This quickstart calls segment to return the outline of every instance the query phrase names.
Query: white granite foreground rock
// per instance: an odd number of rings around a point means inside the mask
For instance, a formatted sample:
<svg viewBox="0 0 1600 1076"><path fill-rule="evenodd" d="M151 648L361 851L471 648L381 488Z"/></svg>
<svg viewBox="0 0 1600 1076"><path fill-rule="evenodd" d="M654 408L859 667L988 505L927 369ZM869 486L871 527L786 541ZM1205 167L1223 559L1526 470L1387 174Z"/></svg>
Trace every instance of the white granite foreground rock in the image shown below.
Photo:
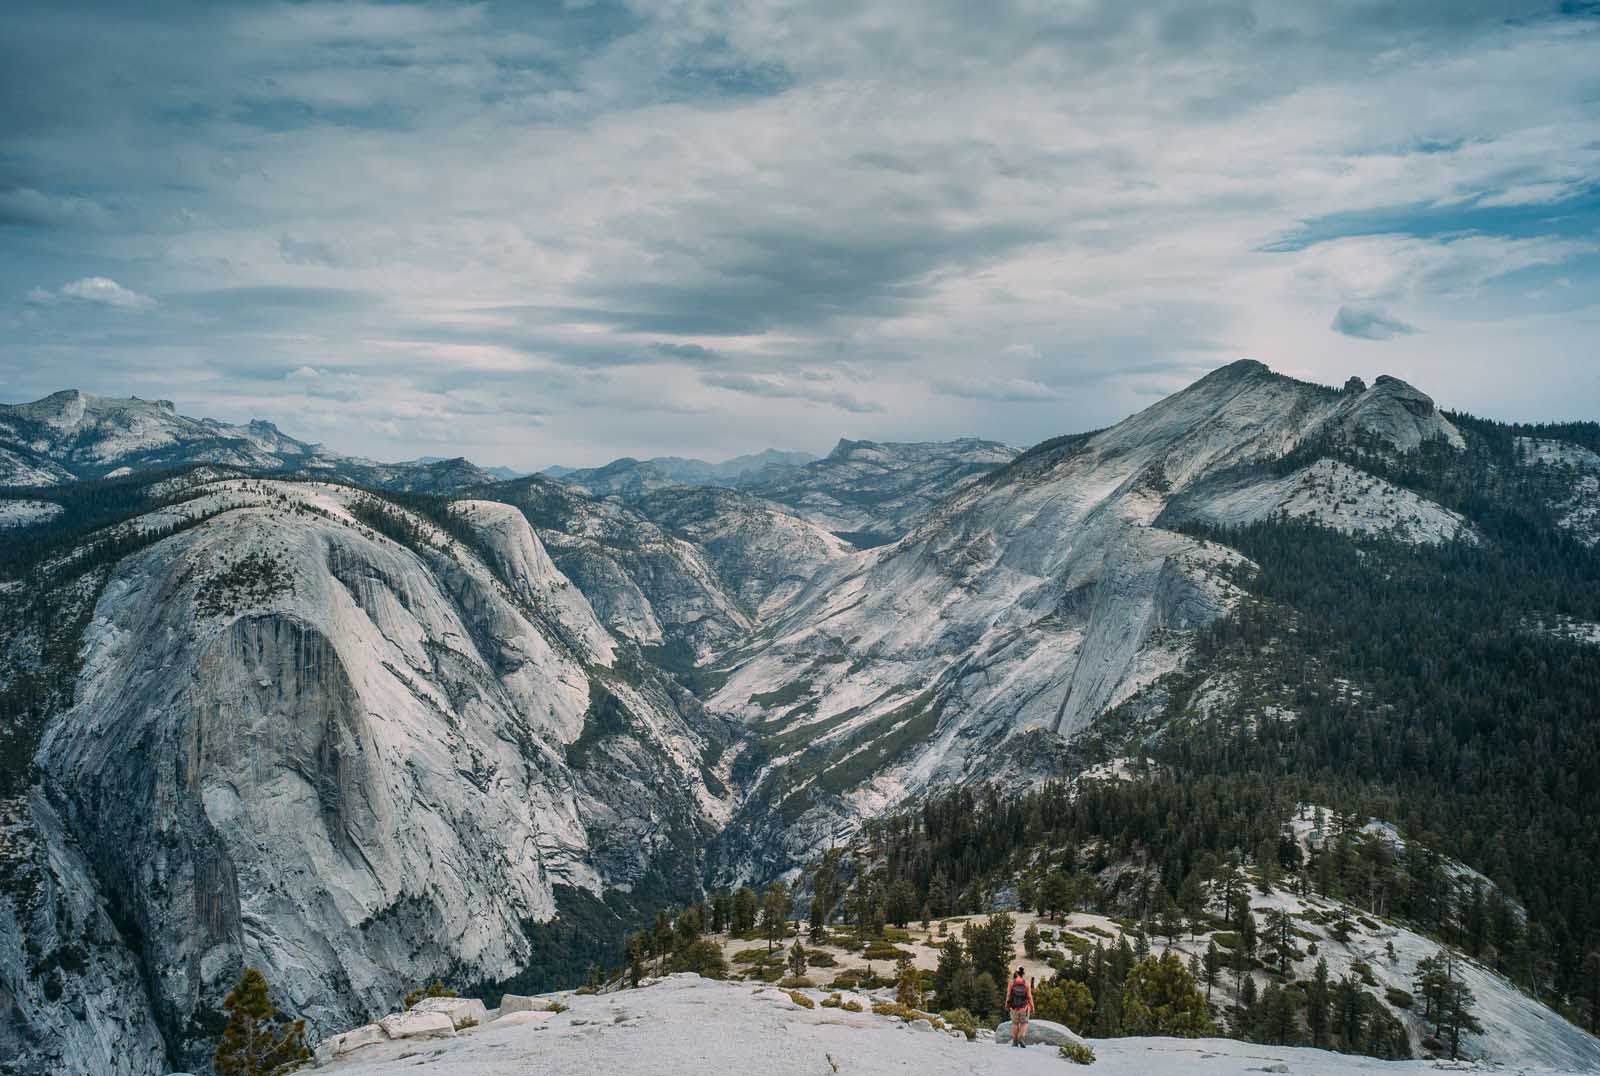
<svg viewBox="0 0 1600 1076"><path fill-rule="evenodd" d="M770 1076L871 1076L906 1073L922 1076L1064 1076L1083 1071L1095 1076L1250 1076L1263 1071L1284 1071L1302 1076L1421 1076L1434 1070L1431 1061L1387 1062L1306 1048L1282 1047L1220 1039L1121 1038L1093 1040L1097 1062L1085 1071L1063 1060L1053 1047L998 1052L945 1034L913 1034L882 1016L780 1005L751 993L750 984L671 978L649 988L592 996L562 997L572 1010L530 1023L499 1020L466 1034L436 1041L420 1052L413 1042L391 1042L358 1051L318 1071L344 1076L701 1076L707 1073ZM1524 1074L1578 1071L1519 1067ZM819 1001L826 992L806 991Z"/></svg>
<svg viewBox="0 0 1600 1076"><path fill-rule="evenodd" d="M549 999L524 995L504 994L501 999L499 1009L502 1014L527 1011L537 1011L544 1010L549 1003Z"/></svg>
<svg viewBox="0 0 1600 1076"><path fill-rule="evenodd" d="M505 1013L492 1022L492 1026L498 1027L525 1024L544 1024L551 1020L556 1014L552 1012L543 1010L529 1010L526 1009Z"/></svg>
<svg viewBox="0 0 1600 1076"><path fill-rule="evenodd" d="M443 1013L424 1011L415 1008L406 1012L390 1014L379 1022L382 1029L389 1037L396 1039L436 1034L451 1035L455 1033L454 1023L449 1016Z"/></svg>
<svg viewBox="0 0 1600 1076"><path fill-rule="evenodd" d="M447 997L431 997L419 1001L411 1011L437 1013L447 1016L451 1022L453 1029L460 1030L465 1026L482 1025L488 1021L486 1008L480 1000L473 998Z"/></svg>
<svg viewBox="0 0 1600 1076"><path fill-rule="evenodd" d="M1032 1018L1028 1025L1025 1043L1029 1045L1050 1045L1057 1046L1071 1043L1082 1044L1087 1041L1060 1023ZM1009 1046L1011 1042L1011 1025L1008 1019L999 1024L994 1031L994 1042L998 1045Z"/></svg>
<svg viewBox="0 0 1600 1076"><path fill-rule="evenodd" d="M318 1043L315 1050L316 1060L321 1063L338 1056L342 1056L362 1047L387 1041L388 1037L380 1025L373 1023L327 1038Z"/></svg>

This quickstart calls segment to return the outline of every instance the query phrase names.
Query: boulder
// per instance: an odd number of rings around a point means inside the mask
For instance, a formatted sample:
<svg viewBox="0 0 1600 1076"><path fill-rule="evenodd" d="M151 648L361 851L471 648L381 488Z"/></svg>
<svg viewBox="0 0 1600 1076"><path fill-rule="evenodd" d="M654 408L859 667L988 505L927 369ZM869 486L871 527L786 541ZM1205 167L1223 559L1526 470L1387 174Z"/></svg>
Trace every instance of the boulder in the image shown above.
<svg viewBox="0 0 1600 1076"><path fill-rule="evenodd" d="M342 1056L362 1047L386 1041L388 1037L380 1025L375 1023L366 1025L326 1038L317 1044L314 1053L319 1064L337 1057Z"/></svg>
<svg viewBox="0 0 1600 1076"><path fill-rule="evenodd" d="M460 1030L465 1026L480 1026L488 1021L487 1010L481 1001L475 998L445 997L433 997L421 1000L412 1008L413 1012L427 1012L444 1014L450 1019L453 1029Z"/></svg>
<svg viewBox="0 0 1600 1076"><path fill-rule="evenodd" d="M1029 1021L1026 1036L1024 1040L1027 1045L1041 1044L1046 1045L1086 1044L1086 1040L1063 1025L1047 1020L1034 1019ZM994 1042L1000 1045L1009 1046L1011 1042L1011 1027L1009 1021L1003 1021L993 1032Z"/></svg>
<svg viewBox="0 0 1600 1076"><path fill-rule="evenodd" d="M441 1012L426 1011L415 1008L404 1012L390 1014L379 1021L380 1028L391 1038L398 1039L422 1036L441 1035L455 1035L454 1025L449 1015Z"/></svg>
<svg viewBox="0 0 1600 1076"><path fill-rule="evenodd" d="M510 994L506 994L502 996L499 1008L502 1014L517 1012L543 1010L549 1003L548 999L529 996Z"/></svg>
<svg viewBox="0 0 1600 1076"><path fill-rule="evenodd" d="M909 1026L912 1030L930 1032L934 1030L932 1023L927 1018L918 1018L911 1021Z"/></svg>

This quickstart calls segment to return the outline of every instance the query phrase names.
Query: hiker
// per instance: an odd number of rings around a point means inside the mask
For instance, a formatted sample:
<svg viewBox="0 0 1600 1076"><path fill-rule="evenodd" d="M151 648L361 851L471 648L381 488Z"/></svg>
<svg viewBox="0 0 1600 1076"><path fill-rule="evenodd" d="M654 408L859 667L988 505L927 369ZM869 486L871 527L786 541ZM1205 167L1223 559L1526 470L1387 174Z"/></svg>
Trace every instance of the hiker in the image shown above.
<svg viewBox="0 0 1600 1076"><path fill-rule="evenodd" d="M1009 988L1006 999L1006 1004L1012 1023L1012 1043L1014 1047L1025 1048L1028 1020L1034 1006L1034 1000L1032 988L1025 976L1024 968L1019 966L1016 971Z"/></svg>

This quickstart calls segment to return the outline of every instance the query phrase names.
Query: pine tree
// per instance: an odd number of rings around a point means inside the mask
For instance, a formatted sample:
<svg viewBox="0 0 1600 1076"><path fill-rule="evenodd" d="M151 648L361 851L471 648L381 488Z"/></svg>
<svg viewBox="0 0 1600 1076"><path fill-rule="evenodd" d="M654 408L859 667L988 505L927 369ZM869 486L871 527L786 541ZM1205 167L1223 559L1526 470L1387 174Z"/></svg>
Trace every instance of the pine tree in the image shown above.
<svg viewBox="0 0 1600 1076"><path fill-rule="evenodd" d="M1296 952L1294 941L1293 916L1285 910L1275 908L1268 911L1266 915L1266 933L1267 955L1280 978L1287 978Z"/></svg>
<svg viewBox="0 0 1600 1076"><path fill-rule="evenodd" d="M1023 936L1024 951L1029 958L1036 958L1040 949L1041 937L1036 924L1030 923Z"/></svg>
<svg viewBox="0 0 1600 1076"><path fill-rule="evenodd" d="M213 1066L219 1076L278 1076L291 1071L310 1058L304 1039L304 1020L284 1021L270 1001L268 982L258 970L248 967L222 1005L229 1018L213 1059Z"/></svg>
<svg viewBox="0 0 1600 1076"><path fill-rule="evenodd" d="M939 1007L946 1010L963 1007L955 996L954 987L958 974L966 964L965 949L959 937L951 936L942 944L934 976L934 991Z"/></svg>
<svg viewBox="0 0 1600 1076"><path fill-rule="evenodd" d="M1214 1033L1206 1003L1193 978L1176 953L1169 950L1160 956L1146 958L1131 970L1123 986L1122 999L1124 1033L1136 1035L1166 1035L1184 1037L1196 1037Z"/></svg>
<svg viewBox="0 0 1600 1076"><path fill-rule="evenodd" d="M1591 950L1584 959L1582 966L1583 987L1589 1001L1589 1021L1591 1032L1600 1035L1600 950Z"/></svg>
<svg viewBox="0 0 1600 1076"><path fill-rule="evenodd" d="M1473 992L1460 977L1455 954L1446 948L1443 963L1444 983L1438 1028L1448 1041L1451 1060L1459 1056L1460 1039L1465 1032L1481 1033L1483 1029L1473 1011L1476 1000Z"/></svg>
<svg viewBox="0 0 1600 1076"><path fill-rule="evenodd" d="M1313 977L1307 991L1306 1017L1312 1045L1320 1048L1327 1047L1330 1021L1330 986L1328 966L1325 958L1319 958Z"/></svg>
<svg viewBox="0 0 1600 1076"><path fill-rule="evenodd" d="M627 961L627 975L631 986L637 987L646 973L646 962L649 956L650 941L641 933L634 933L627 936L625 943L625 953Z"/></svg>
<svg viewBox="0 0 1600 1076"><path fill-rule="evenodd" d="M652 941L657 961L657 975L665 974L665 958L671 947L673 932L671 920L666 911L662 910L657 913L652 932Z"/></svg>
<svg viewBox="0 0 1600 1076"><path fill-rule="evenodd" d="M923 1004L920 976L913 963L907 958L901 958L897 965L897 977L896 999L898 1004L908 1009L920 1009Z"/></svg>
<svg viewBox="0 0 1600 1076"><path fill-rule="evenodd" d="M1044 915L1053 915L1057 922L1062 922L1072 912L1072 886L1070 876L1063 870L1057 867L1047 874L1041 887L1040 898L1040 912Z"/></svg>
<svg viewBox="0 0 1600 1076"><path fill-rule="evenodd" d="M885 899L887 920L903 930L915 914L917 906L917 896L915 887L909 879L902 878L889 885Z"/></svg>
<svg viewBox="0 0 1600 1076"><path fill-rule="evenodd" d="M768 944L769 954L776 944L785 935L787 917L792 905L787 885L781 881L774 881L766 890L762 903L762 924Z"/></svg>
<svg viewBox="0 0 1600 1076"><path fill-rule="evenodd" d="M1334 992L1334 1025L1337 1030L1341 1050L1345 1052L1357 1052L1363 1040L1364 1014L1360 982L1352 973L1339 980Z"/></svg>
<svg viewBox="0 0 1600 1076"><path fill-rule="evenodd" d="M837 900L837 864L840 854L837 850L831 850L823 856L812 878L813 895L810 912L810 921L813 928L825 927L831 919Z"/></svg>
<svg viewBox="0 0 1600 1076"><path fill-rule="evenodd" d="M789 952L787 960L788 969L792 977L798 979L804 976L809 966L809 954L797 938Z"/></svg>
<svg viewBox="0 0 1600 1076"><path fill-rule="evenodd" d="M1225 965L1225 961L1214 941L1209 941L1202 963L1204 981L1207 989L1206 998L1209 1006L1211 994L1221 970Z"/></svg>
<svg viewBox="0 0 1600 1076"><path fill-rule="evenodd" d="M732 904L731 927L732 933L740 935L747 934L755 929L759 908L759 900L754 890L747 886L743 886L734 895Z"/></svg>

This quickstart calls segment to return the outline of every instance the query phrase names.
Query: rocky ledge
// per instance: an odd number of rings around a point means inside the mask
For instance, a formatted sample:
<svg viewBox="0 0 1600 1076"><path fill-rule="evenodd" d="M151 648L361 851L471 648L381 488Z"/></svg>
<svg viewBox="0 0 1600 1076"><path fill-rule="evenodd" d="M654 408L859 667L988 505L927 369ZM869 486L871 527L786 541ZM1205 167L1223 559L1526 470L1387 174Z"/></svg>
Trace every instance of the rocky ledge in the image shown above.
<svg viewBox="0 0 1600 1076"><path fill-rule="evenodd" d="M930 1022L820 1006L824 993L708 980L684 973L649 982L641 989L596 995L504 1000L501 1009L484 1011L484 1022L454 1026L401 1039L374 1038L322 1063L324 1070L344 1076L397 1076L423 1067L433 1076L521 1076L534 1072L556 1076L699 1076L706 1073L759 1073L763 1076L815 1076L912 1072L923 1076L1056 1074L1076 1071L1054 1046L1041 1043L1027 1050L995 1049L993 1032L980 1031L975 1042L953 1031L939 1032ZM1091 1041L1097 1059L1089 1071L1110 1076L1222 1076L1259 1072L1348 1076L1378 1072L1398 1074L1477 1066L1418 1061L1386 1062L1304 1048L1275 1047L1223 1039L1127 1038ZM569 1008L556 1014L531 1008L558 1000Z"/></svg>

